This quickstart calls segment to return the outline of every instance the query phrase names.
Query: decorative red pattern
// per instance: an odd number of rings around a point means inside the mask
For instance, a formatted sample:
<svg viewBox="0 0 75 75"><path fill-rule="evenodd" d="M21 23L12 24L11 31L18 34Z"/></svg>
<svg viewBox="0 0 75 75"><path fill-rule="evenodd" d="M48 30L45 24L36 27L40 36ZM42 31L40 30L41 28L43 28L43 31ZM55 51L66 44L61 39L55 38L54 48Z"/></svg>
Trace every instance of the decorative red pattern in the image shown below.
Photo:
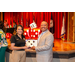
<svg viewBox="0 0 75 75"><path fill-rule="evenodd" d="M37 40L39 35L40 35L41 31L40 32L40 28L32 28L34 29L28 28L24 28L24 35L26 39L33 39Z"/></svg>

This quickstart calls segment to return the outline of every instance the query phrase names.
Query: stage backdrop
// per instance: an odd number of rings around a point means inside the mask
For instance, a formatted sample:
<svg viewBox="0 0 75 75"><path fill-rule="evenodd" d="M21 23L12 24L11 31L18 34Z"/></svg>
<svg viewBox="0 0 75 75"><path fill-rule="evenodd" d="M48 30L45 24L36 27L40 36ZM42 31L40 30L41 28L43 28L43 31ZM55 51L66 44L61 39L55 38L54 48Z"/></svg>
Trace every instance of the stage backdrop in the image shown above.
<svg viewBox="0 0 75 75"><path fill-rule="evenodd" d="M63 17L64 12L4 12L4 20L7 20L8 24L13 26L13 22L16 22L17 26L19 24L23 25L24 29L25 28L29 27L29 24L33 22L33 19L37 25L38 29L40 27L40 23L44 20L48 22L48 27L50 27L50 22L51 16L52 14L54 28L54 33L55 31L54 36L56 38L60 38L61 34L61 30ZM65 12L65 23L66 35L66 39L67 37L67 26L68 16L68 12Z"/></svg>

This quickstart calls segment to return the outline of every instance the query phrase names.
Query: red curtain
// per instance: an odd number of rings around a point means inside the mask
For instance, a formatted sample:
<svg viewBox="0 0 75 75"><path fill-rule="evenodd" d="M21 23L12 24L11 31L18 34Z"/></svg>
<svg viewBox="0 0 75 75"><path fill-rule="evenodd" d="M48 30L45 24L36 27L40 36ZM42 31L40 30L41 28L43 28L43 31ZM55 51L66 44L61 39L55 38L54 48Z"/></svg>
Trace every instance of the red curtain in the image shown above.
<svg viewBox="0 0 75 75"><path fill-rule="evenodd" d="M23 26L24 28L29 27L29 24L33 22L33 18L35 22L36 23L38 28L39 28L41 23L43 20L47 21L49 26L47 27L50 28L50 22L51 16L52 14L54 28L54 37L56 38L60 38L61 34L61 30L63 17L64 12L51 12L53 13L49 12L23 12ZM21 22L22 12L4 12L4 20L8 20L7 21L10 26L10 23L13 27L13 21L15 21L17 25L20 24L21 24ZM65 12L65 23L66 35L66 39L67 37L67 26L68 16L68 12Z"/></svg>
<svg viewBox="0 0 75 75"><path fill-rule="evenodd" d="M32 12L28 13L30 14L29 18L30 20L30 24L33 23L33 13Z"/></svg>
<svg viewBox="0 0 75 75"><path fill-rule="evenodd" d="M26 16L26 12L23 12L23 27L26 28L26 18L25 20Z"/></svg>

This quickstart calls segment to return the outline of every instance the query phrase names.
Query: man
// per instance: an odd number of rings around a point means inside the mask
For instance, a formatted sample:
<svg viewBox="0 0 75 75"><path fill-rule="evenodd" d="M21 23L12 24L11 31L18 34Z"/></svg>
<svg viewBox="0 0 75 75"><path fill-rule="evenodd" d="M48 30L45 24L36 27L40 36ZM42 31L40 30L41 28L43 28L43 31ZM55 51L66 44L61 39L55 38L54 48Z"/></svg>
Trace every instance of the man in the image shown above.
<svg viewBox="0 0 75 75"><path fill-rule="evenodd" d="M42 21L40 29L41 29L42 33L39 35L37 47L33 46L32 48L31 46L31 49L35 49L36 51L36 56L37 62L48 62L52 61L53 55L52 50L54 38L52 33L48 30L48 23L46 21Z"/></svg>

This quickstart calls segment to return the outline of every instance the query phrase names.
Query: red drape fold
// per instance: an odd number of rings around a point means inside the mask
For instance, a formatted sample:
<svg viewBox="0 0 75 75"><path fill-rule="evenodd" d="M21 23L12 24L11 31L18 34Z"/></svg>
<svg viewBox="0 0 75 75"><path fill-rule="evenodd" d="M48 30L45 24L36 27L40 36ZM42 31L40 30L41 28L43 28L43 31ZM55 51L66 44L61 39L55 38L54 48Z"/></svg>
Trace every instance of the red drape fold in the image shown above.
<svg viewBox="0 0 75 75"><path fill-rule="evenodd" d="M30 19L29 17L30 21L30 24L33 23L33 14L34 13L30 12Z"/></svg>

